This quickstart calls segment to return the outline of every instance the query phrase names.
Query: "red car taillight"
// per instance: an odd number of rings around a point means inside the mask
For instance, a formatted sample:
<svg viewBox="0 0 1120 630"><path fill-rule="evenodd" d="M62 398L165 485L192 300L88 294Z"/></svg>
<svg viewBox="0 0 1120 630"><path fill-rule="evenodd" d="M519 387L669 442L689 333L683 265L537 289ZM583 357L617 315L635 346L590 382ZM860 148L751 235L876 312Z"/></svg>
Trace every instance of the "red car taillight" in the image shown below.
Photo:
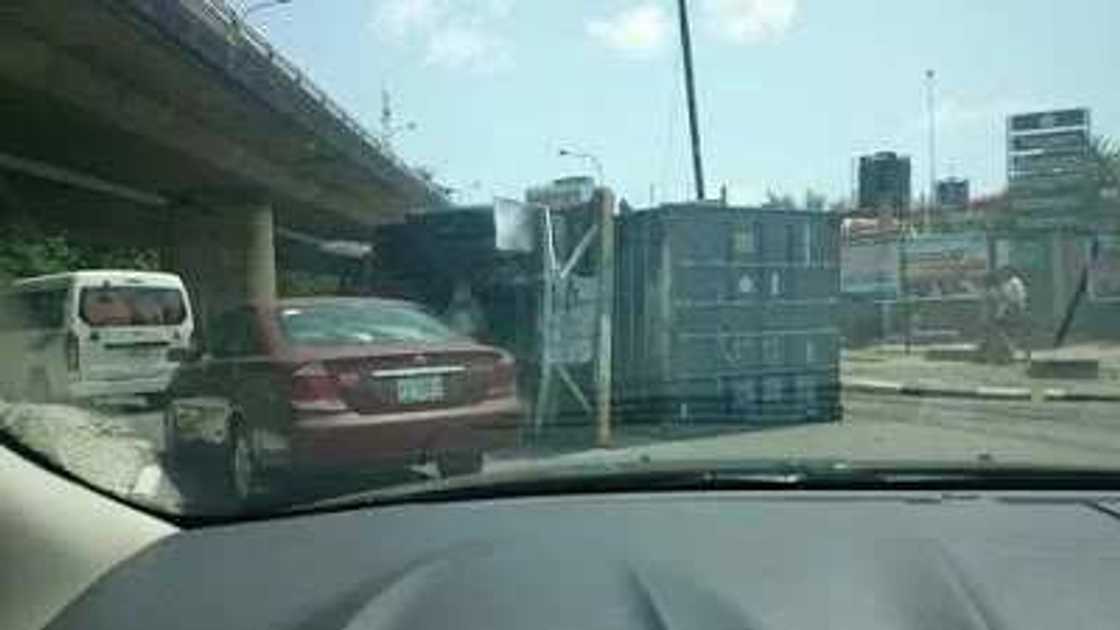
<svg viewBox="0 0 1120 630"><path fill-rule="evenodd" d="M321 363L312 363L303 366L292 374L290 402L293 409L297 411L324 412L336 412L345 411L349 408L342 398L338 383L334 376Z"/></svg>
<svg viewBox="0 0 1120 630"><path fill-rule="evenodd" d="M516 373L515 364L512 358L508 356L505 356L493 366L491 370L487 392L488 397L503 397L516 395Z"/></svg>
<svg viewBox="0 0 1120 630"><path fill-rule="evenodd" d="M80 369L80 357L79 338L72 332L67 334L65 342L65 355L67 368L69 372L78 372Z"/></svg>

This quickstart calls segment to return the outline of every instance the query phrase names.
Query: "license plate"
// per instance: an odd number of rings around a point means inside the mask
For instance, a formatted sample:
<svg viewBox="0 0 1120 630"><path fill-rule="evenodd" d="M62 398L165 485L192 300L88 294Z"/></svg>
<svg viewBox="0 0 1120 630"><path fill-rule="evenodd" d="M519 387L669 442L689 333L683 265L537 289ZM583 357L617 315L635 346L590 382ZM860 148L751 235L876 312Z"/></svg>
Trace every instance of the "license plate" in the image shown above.
<svg viewBox="0 0 1120 630"><path fill-rule="evenodd" d="M397 380L397 399L400 404L412 404L441 401L445 396L443 376L425 376L421 377L404 378Z"/></svg>

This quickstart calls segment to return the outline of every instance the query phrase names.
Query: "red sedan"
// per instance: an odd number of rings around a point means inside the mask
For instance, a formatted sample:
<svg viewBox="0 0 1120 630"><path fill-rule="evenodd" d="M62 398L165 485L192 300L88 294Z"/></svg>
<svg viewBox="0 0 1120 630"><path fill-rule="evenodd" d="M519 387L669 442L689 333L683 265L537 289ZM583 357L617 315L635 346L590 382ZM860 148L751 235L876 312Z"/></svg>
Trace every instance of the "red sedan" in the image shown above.
<svg viewBox="0 0 1120 630"><path fill-rule="evenodd" d="M408 465L433 460L442 475L472 474L481 470L484 451L516 443L523 413L516 389L515 363L508 353L461 337L408 302L360 298L285 299L268 306L244 306L217 317L202 350L185 358L173 381L164 423L165 451L174 460L188 442L203 441L221 444L227 453L230 477L236 496L244 502L263 493L287 475L310 471L359 469L374 464Z"/></svg>

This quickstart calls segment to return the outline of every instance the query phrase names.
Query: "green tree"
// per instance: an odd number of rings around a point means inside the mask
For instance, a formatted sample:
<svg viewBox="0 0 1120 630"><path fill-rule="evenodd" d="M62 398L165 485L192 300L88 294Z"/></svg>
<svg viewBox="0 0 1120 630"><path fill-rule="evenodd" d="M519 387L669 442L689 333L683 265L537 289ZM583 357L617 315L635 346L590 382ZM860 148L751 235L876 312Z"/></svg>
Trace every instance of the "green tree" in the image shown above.
<svg viewBox="0 0 1120 630"><path fill-rule="evenodd" d="M18 278L83 269L110 268L151 270L159 268L159 255L154 249L111 245L99 245L75 242L64 233L46 233L38 226L28 221L14 221L0 226L0 282L6 284Z"/></svg>
<svg viewBox="0 0 1120 630"><path fill-rule="evenodd" d="M778 193L769 188L766 193L766 199L761 206L763 209L786 210L795 210L797 205L795 200L791 195Z"/></svg>
<svg viewBox="0 0 1120 630"><path fill-rule="evenodd" d="M804 197L804 208L809 211L814 212L822 212L826 210L827 204L827 199L824 194L816 192L811 188L807 188Z"/></svg>

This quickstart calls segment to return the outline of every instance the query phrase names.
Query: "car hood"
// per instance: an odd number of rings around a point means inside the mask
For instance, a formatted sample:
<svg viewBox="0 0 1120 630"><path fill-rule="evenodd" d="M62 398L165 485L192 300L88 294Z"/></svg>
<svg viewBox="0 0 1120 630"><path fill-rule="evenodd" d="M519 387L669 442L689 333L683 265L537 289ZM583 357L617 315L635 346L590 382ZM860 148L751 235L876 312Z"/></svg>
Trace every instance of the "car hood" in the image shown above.
<svg viewBox="0 0 1120 630"><path fill-rule="evenodd" d="M156 545L106 576L57 619L50 628L253 628L412 630L456 628L782 629L825 628L891 629L1114 628L1120 612L1120 521L1087 497L1047 499L974 495L957 498L928 494L871 495L706 493L533 499L390 507L184 532Z"/></svg>

